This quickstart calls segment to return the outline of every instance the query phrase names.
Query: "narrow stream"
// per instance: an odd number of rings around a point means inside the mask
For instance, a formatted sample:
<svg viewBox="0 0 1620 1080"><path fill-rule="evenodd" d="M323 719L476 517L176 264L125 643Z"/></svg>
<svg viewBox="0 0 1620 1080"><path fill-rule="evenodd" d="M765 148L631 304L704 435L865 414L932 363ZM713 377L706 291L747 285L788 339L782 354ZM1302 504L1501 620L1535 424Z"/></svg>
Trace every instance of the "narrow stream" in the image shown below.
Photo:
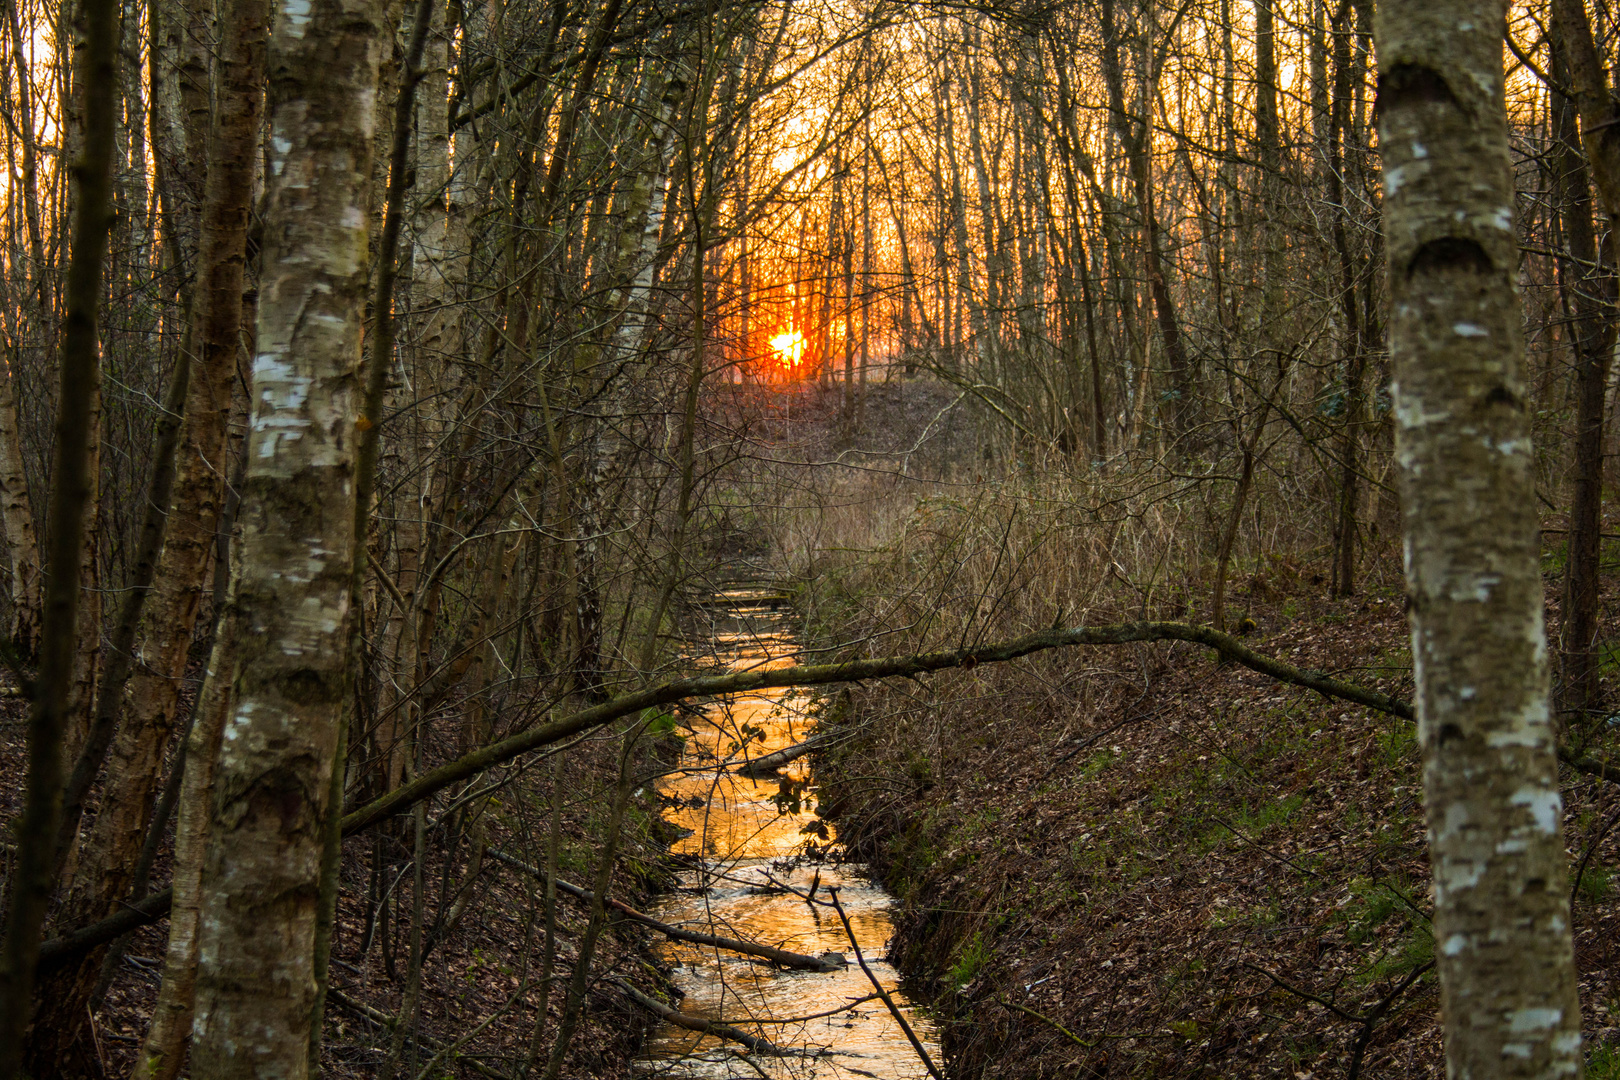
<svg viewBox="0 0 1620 1080"><path fill-rule="evenodd" d="M783 883L805 892L819 874L820 888L835 886L864 956L937 1063L941 1057L930 1020L907 1004L894 969L882 959L891 931L888 909L893 899L866 876L862 865L838 861L837 847L800 831L816 818L807 804L797 814L778 811L778 779L752 780L732 772L741 759L734 748L746 726L764 732L747 749L753 758L794 744L806 738L808 696L788 688L717 701L692 718L681 765L659 788L674 805L664 816L689 832L672 850L694 857L695 867L683 873L679 887L650 912L668 922L729 937L749 939L803 954L841 953L849 965L831 974L781 970L723 950L670 942L662 950L685 997L677 1006L683 1013L728 1023L787 1048L825 1053L787 1057L741 1056L741 1047L666 1024L651 1041L639 1068L645 1077L874 1077L883 1080L917 1080L928 1073L881 999L849 1004L873 993L835 913L776 887ZM712 646L717 663L738 670L791 665L798 643L771 590L737 587L717 595ZM782 769L783 777L804 781L807 767L803 758ZM805 856L807 839L818 849Z"/></svg>

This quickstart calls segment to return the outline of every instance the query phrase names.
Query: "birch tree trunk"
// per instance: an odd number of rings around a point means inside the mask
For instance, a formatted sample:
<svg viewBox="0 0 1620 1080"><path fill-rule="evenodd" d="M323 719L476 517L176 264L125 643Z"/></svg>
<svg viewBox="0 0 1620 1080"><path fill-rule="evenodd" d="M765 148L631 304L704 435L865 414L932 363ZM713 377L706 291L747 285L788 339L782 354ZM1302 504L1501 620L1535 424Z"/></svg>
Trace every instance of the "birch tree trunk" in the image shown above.
<svg viewBox="0 0 1620 1080"><path fill-rule="evenodd" d="M1418 710L1435 904L1434 917L1448 1075L1472 1079L1581 1075L1580 1009L1571 942L1561 802L1550 714L1532 451L1526 410L1520 301L1515 285L1517 250L1501 56L1506 0L1433 0L1424 4L1381 4L1376 25L1391 315L1390 338Z"/></svg>
<svg viewBox="0 0 1620 1080"><path fill-rule="evenodd" d="M33 660L39 649L43 598L40 560L17 413L17 360L20 350L15 346L5 360L6 370L0 380L0 515L11 565L12 609L8 634L20 657ZM31 82L17 0L8 0L6 13L9 36L17 77L18 95L15 109L21 125L22 175L11 183L22 190L29 245L28 302L43 328L52 322L47 284L36 167L34 107L31 98Z"/></svg>
<svg viewBox="0 0 1620 1080"><path fill-rule="evenodd" d="M269 45L270 149L264 253L242 513L242 561L234 592L238 634L234 705L223 732L200 887L199 962L192 1060L196 1076L305 1078L315 989L314 954L320 871L339 729L350 682L347 666L355 523L356 382L367 281L367 224L379 58L386 39L378 0L313 0L278 8Z"/></svg>
<svg viewBox="0 0 1620 1080"><path fill-rule="evenodd" d="M630 445L622 430L642 373L659 236L662 232L669 173L670 125L686 85L674 62L670 72L649 71L643 89L644 100L651 105L642 169L638 170L624 197L624 217L615 252L616 288L612 327L600 395L605 422L596 426L591 435L589 458L577 492L579 541L575 555L576 611L580 642L578 657L582 672L600 672L604 605L599 570L602 541L608 522L607 494L629 460Z"/></svg>
<svg viewBox="0 0 1620 1080"><path fill-rule="evenodd" d="M153 1008L151 1024L131 1072L132 1080L174 1080L184 1059L184 1042L191 1032L198 960L199 881L208 833L210 795L222 734L230 704L235 635L234 616L229 610L223 613L204 679L195 720L186 747L187 764L182 779L174 841L173 903L169 921L169 934L158 1001Z"/></svg>
<svg viewBox="0 0 1620 1080"><path fill-rule="evenodd" d="M84 846L58 917L66 926L85 925L112 914L126 901L133 867L150 826L155 794L175 725L193 632L209 581L208 570L226 494L227 435L238 368L246 243L263 94L264 55L269 15L266 0L233 0L224 14L218 110L208 151L192 338L198 345L187 392L179 452L175 455L172 506L135 653L140 663L129 676L127 701L107 700L98 704L98 730L106 716L124 715L109 748L100 808ZM95 950L53 975L43 995L30 1055L37 1070L61 1058L82 1027L103 951ZM124 697L116 644L100 694ZM68 826L73 827L80 789L71 783Z"/></svg>
<svg viewBox="0 0 1620 1080"><path fill-rule="evenodd" d="M42 578L28 483L24 467L22 445L16 403L15 349L4 360L6 370L0 374L0 512L11 569L11 614L7 635L20 656L30 659L38 652L42 599Z"/></svg>

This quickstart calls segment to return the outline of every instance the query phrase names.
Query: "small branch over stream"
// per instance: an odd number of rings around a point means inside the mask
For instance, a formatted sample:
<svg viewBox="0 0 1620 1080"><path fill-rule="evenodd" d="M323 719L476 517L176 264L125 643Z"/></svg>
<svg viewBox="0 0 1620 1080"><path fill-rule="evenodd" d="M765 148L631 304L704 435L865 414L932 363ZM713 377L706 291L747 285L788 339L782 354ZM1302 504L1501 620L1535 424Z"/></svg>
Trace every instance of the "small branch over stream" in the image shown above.
<svg viewBox="0 0 1620 1080"><path fill-rule="evenodd" d="M642 993L618 978L609 981L635 1003L664 1020L679 1027L739 1043L752 1052L772 1056L813 1056L816 1052L779 1047L767 1040L750 1034L730 1025L682 1013Z"/></svg>
<svg viewBox="0 0 1620 1080"><path fill-rule="evenodd" d="M934 1080L944 1080L942 1075L903 1013L866 961L853 928L838 898L838 889L829 887L828 892L829 900L825 902L815 901L832 907L842 924L860 967L896 1022L901 1028L920 1060Z"/></svg>

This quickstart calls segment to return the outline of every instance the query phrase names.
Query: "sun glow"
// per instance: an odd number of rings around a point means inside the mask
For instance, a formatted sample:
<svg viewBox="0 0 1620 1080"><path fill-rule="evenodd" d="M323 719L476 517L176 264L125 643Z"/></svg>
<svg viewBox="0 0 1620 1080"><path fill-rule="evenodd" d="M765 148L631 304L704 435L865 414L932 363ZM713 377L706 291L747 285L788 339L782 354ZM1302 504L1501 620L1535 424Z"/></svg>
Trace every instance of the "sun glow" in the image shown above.
<svg viewBox="0 0 1620 1080"><path fill-rule="evenodd" d="M770 343L776 355L778 362L785 372L790 373L801 363L806 344L804 337L800 332L790 330L771 338Z"/></svg>

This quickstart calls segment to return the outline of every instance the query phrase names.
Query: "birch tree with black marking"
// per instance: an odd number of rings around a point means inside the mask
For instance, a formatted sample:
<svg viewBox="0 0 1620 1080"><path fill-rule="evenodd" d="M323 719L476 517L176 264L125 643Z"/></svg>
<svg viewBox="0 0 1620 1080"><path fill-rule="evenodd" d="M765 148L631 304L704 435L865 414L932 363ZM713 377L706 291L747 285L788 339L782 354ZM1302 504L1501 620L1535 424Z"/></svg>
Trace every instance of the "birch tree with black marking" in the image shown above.
<svg viewBox="0 0 1620 1080"><path fill-rule="evenodd" d="M1526 405L1517 244L1501 52L1506 22L1505 0L1435 0L1380 5L1376 27L1397 446L1405 525L1405 557L1434 897L1434 925L1449 1076L1463 1078L1579 1076L1582 1064L1579 1005L1571 939L1562 807L1550 712L1532 449Z"/></svg>

